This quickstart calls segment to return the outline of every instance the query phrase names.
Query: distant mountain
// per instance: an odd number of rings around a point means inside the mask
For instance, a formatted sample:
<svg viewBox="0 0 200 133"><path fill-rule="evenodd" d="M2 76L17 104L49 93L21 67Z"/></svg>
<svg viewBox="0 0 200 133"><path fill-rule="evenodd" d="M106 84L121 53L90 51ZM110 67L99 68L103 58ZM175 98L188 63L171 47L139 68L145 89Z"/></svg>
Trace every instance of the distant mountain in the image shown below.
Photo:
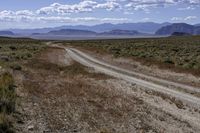
<svg viewBox="0 0 200 133"><path fill-rule="evenodd" d="M0 35L2 36L3 35L7 36L6 35L10 36L15 35L13 32L9 31L0 31Z"/></svg>
<svg viewBox="0 0 200 133"><path fill-rule="evenodd" d="M195 26L200 26L200 24L195 24Z"/></svg>
<svg viewBox="0 0 200 133"><path fill-rule="evenodd" d="M57 27L51 28L46 28L28 29L8 29L11 31L18 34L22 34L26 35L36 33L47 33L54 30L69 29L90 30L89 31L99 32L97 33L105 32L117 29L124 30L134 30L145 33L154 33L160 28L167 25L170 25L170 23L163 23L145 22L142 22L138 23L127 23L117 24L105 23L91 26L83 25L74 25L76 26L69 25Z"/></svg>
<svg viewBox="0 0 200 133"><path fill-rule="evenodd" d="M59 30L51 31L47 33L33 33L32 36L43 36L41 35L46 36L52 35L61 36L129 36L144 35L148 35L150 34L143 33L137 32L139 31L131 30L122 30L118 29L105 32L98 33L93 31L86 30L72 29L63 29Z"/></svg>
<svg viewBox="0 0 200 133"><path fill-rule="evenodd" d="M159 24L161 23L147 22L143 22L139 23L131 23L117 24L115 29L130 30L134 30L145 33L155 33L155 31L156 31L160 28L164 26L170 25L170 23L163 23Z"/></svg>
<svg viewBox="0 0 200 133"><path fill-rule="evenodd" d="M79 26L62 26L62 28L69 29L74 29L89 30L94 31L99 33L101 32L105 32L117 29L124 30L135 30L140 32L149 33L155 33L155 31L156 31L160 28L167 25L170 25L170 23L163 23L159 24L161 23L147 22L142 22L138 23L127 23L115 24L107 23L91 26L77 25Z"/></svg>
<svg viewBox="0 0 200 133"><path fill-rule="evenodd" d="M133 30L120 30L120 29L108 31L109 32L103 32L99 33L92 31L87 30L71 29L62 29L60 30L54 30L47 33L34 33L28 37L30 37L35 39L39 39L56 40L77 40L94 39L102 39L125 38L143 37L144 36L154 36L151 34L141 33L137 31Z"/></svg>
<svg viewBox="0 0 200 133"><path fill-rule="evenodd" d="M193 34L198 35L200 35L200 26L196 26L193 32Z"/></svg>
<svg viewBox="0 0 200 133"><path fill-rule="evenodd" d="M184 23L174 23L174 24L166 26L163 27L158 30L157 30L155 34L158 35L170 35L175 32L180 32L190 34L195 34L193 35L200 34L200 28L199 26L195 26Z"/></svg>
<svg viewBox="0 0 200 133"><path fill-rule="evenodd" d="M175 32L170 35L175 36L186 36L191 35L191 34L183 32Z"/></svg>
<svg viewBox="0 0 200 133"><path fill-rule="evenodd" d="M62 30L57 30L48 32L47 34L50 35L96 35L96 32L85 30L70 29L60 29Z"/></svg>
<svg viewBox="0 0 200 133"><path fill-rule="evenodd" d="M99 33L99 35L136 35L143 34L138 32L139 31L131 30L123 30L115 29L117 30L112 30L107 32Z"/></svg>
<svg viewBox="0 0 200 133"><path fill-rule="evenodd" d="M11 31L16 34L26 35L30 35L34 33L46 33L52 30L58 30L55 28L56 29L52 28L38 28L34 29L9 29L7 30Z"/></svg>

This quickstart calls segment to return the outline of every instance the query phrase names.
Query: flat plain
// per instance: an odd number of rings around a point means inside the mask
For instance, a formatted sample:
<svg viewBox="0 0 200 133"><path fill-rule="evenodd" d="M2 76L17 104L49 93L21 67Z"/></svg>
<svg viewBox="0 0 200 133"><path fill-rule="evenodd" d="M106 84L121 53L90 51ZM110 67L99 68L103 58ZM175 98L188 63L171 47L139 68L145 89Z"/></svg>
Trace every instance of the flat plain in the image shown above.
<svg viewBox="0 0 200 133"><path fill-rule="evenodd" d="M73 132L88 133L121 133L144 132L199 132L200 108L195 103L181 97L149 88L153 88L139 83L134 80L124 80L123 76L128 77L137 81L144 81L141 83L148 83L159 88L161 86L179 94L200 100L200 65L200 36L189 36L187 37L150 38L107 40L61 41L46 41L29 39L23 38L19 39L7 38L0 38L0 115L0 132L17 132L21 133L48 132L65 132L69 133ZM117 73L121 77L113 76L113 73Z"/></svg>

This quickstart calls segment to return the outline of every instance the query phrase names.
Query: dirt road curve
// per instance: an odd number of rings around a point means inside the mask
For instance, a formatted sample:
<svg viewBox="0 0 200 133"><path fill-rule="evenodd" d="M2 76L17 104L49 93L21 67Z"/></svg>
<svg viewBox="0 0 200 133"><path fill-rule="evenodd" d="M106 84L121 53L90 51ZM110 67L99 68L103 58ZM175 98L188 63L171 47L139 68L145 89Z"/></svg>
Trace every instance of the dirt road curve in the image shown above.
<svg viewBox="0 0 200 133"><path fill-rule="evenodd" d="M66 48L66 50L73 59L82 64L86 66L91 67L98 71L109 75L118 78L122 79L129 82L134 83L143 87L166 94L167 94L185 102L195 107L200 108L200 98L194 96L190 94L179 91L174 89L174 90L168 87L163 86L152 82L139 79L131 75L137 75L151 80L169 85L176 86L176 87L192 91L197 92L199 92L200 90L197 88L181 84L164 80L152 77L137 73L129 71L126 70L106 63L98 60L84 53L79 50L72 48Z"/></svg>

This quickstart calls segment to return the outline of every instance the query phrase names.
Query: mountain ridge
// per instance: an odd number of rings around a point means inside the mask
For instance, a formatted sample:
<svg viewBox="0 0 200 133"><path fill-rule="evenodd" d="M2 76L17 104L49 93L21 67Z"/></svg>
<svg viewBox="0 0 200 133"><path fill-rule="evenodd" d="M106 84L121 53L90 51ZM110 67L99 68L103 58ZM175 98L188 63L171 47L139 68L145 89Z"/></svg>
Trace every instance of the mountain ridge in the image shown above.
<svg viewBox="0 0 200 133"><path fill-rule="evenodd" d="M167 25L168 25L172 24L167 22L163 23L147 22L139 22L137 23L122 23L118 24L104 23L90 26L84 25L66 25L57 27L45 28L26 29L8 29L8 30L13 32L17 34L26 34L41 33L45 33L49 32L53 30L68 29L75 29L84 30L88 30L100 33L103 32L105 32L117 29L124 30L135 30L140 32L149 33L154 33L160 28Z"/></svg>
<svg viewBox="0 0 200 133"><path fill-rule="evenodd" d="M7 30L4 30L0 31L0 33L1 37L3 35L7 35L11 36L16 35L11 31Z"/></svg>
<svg viewBox="0 0 200 133"><path fill-rule="evenodd" d="M105 32L98 33L93 31L86 30L72 29L60 29L62 30L57 30L51 31L47 33L35 33L31 34L34 36L47 35L56 35L60 36L58 35L71 36L79 36L77 35L85 36L89 36L87 35L94 36L124 36L139 35L147 35L144 33L142 33L135 30L123 30L117 29Z"/></svg>
<svg viewBox="0 0 200 133"><path fill-rule="evenodd" d="M199 35L200 33L200 26L191 25L186 23L176 23L162 27L155 32L156 35L170 35L175 32L185 33L193 35Z"/></svg>
<svg viewBox="0 0 200 133"><path fill-rule="evenodd" d="M72 29L60 29L62 30L57 30L51 31L45 34L58 35L95 35L96 33L97 32L86 30Z"/></svg>

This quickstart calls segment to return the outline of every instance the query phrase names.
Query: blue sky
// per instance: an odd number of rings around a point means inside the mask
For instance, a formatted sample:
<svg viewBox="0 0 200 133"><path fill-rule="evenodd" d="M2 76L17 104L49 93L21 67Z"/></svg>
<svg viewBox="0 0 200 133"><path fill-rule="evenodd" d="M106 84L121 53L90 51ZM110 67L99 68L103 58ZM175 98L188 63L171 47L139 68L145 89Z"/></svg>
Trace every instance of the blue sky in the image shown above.
<svg viewBox="0 0 200 133"><path fill-rule="evenodd" d="M1 0L0 9L0 29L15 28L28 28L47 27L51 27L63 25L77 25L81 24L88 25L92 25L102 23L117 23L140 22L156 22L160 23L165 22L171 22L175 23L180 22L190 23L191 24L200 23L200 0L30 0Z"/></svg>

